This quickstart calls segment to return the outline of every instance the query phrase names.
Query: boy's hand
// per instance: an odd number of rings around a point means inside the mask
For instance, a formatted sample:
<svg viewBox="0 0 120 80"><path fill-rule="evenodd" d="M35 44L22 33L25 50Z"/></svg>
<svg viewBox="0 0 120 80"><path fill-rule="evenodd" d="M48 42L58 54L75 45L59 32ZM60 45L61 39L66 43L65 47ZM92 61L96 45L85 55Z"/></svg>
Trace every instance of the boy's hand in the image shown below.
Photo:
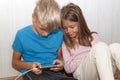
<svg viewBox="0 0 120 80"><path fill-rule="evenodd" d="M50 68L50 70L54 71L58 71L62 70L64 65L63 66L63 61L62 61L58 59L57 59L53 61L53 65L54 64L58 66L54 68Z"/></svg>
<svg viewBox="0 0 120 80"><path fill-rule="evenodd" d="M34 74L38 74L37 75L42 73L42 69L39 68L41 68L41 64L37 62L32 62L30 63L32 71Z"/></svg>

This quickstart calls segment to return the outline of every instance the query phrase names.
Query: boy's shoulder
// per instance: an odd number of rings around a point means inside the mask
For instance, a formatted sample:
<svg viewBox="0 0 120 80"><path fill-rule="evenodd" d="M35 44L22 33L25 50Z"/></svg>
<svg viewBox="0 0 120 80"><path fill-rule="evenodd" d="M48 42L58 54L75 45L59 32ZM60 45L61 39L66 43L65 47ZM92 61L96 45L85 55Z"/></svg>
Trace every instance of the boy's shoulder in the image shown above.
<svg viewBox="0 0 120 80"><path fill-rule="evenodd" d="M33 25L28 25L20 29L18 30L20 31L27 30L31 28L32 26Z"/></svg>
<svg viewBox="0 0 120 80"><path fill-rule="evenodd" d="M53 33L58 33L62 34L62 32L60 28L58 28L54 30Z"/></svg>
<svg viewBox="0 0 120 80"><path fill-rule="evenodd" d="M22 28L17 31L16 35L23 35L31 31L31 25L27 25L29 26L26 26Z"/></svg>
<svg viewBox="0 0 120 80"><path fill-rule="evenodd" d="M18 32L22 32L27 31L31 29L32 25L28 25L18 30Z"/></svg>

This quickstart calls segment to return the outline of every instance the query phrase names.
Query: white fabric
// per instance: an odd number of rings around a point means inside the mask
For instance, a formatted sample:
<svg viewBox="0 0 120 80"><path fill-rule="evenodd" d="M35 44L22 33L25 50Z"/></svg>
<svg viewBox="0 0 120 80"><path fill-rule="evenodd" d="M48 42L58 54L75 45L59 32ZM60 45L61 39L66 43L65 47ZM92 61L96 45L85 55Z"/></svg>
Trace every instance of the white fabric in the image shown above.
<svg viewBox="0 0 120 80"><path fill-rule="evenodd" d="M74 73L73 76L79 80L114 80L113 71L116 68L114 66L114 64L113 67L112 66L112 63L113 65L114 63L118 68L120 71L120 44L116 43L112 44L109 46L106 44L102 42L100 42L98 43L94 46L92 48L89 55L85 58ZM114 68L114 69L111 69L113 68Z"/></svg>

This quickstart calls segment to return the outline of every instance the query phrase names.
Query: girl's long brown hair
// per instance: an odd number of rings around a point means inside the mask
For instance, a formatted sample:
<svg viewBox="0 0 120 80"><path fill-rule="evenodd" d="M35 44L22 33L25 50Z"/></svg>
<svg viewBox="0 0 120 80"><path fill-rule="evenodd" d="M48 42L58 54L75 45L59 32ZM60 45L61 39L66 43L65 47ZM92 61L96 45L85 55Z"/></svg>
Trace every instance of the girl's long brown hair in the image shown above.
<svg viewBox="0 0 120 80"><path fill-rule="evenodd" d="M62 22L62 20L68 20L72 21L77 22L79 23L79 27L78 30L79 28L78 40L79 44L83 46L90 46L91 48L92 44L91 46L91 42L93 39L91 34L93 33L89 30L89 29L87 25L83 15L82 12L82 11L79 6L72 3L69 4L65 6L61 9L61 28L63 32L64 36L64 41L68 49L69 50L75 47L75 43L76 44L74 40L72 39L65 33L64 28Z"/></svg>

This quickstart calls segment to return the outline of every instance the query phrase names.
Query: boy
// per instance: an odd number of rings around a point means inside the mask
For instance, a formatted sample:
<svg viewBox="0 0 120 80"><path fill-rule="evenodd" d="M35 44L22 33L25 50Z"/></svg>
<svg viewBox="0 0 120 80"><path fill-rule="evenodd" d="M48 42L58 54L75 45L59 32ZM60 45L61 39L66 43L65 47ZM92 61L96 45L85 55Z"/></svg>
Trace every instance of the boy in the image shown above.
<svg viewBox="0 0 120 80"><path fill-rule="evenodd" d="M73 80L72 78L68 78L63 76L59 71L61 71L63 68L63 64L61 56L61 46L63 38L63 35L60 29L59 30L60 22L60 10L58 4L53 0L39 0L36 5L36 6L32 15L32 20L33 24L26 27L18 31L16 35L15 39L12 46L13 50L12 65L14 68L24 73L25 72L29 70L31 70L31 71L25 74L24 79L27 80L64 80ZM42 67L47 66L54 65L52 64L57 64L57 67L47 69L43 70Z"/></svg>

